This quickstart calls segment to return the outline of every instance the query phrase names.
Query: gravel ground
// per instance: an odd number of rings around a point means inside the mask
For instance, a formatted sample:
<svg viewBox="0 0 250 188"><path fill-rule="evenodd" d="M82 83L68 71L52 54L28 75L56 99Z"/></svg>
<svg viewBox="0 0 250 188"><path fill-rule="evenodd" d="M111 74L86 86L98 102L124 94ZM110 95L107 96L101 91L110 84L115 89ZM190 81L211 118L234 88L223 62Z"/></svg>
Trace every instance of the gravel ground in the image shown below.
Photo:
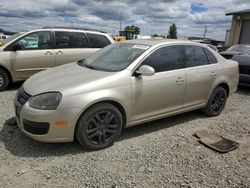
<svg viewBox="0 0 250 188"><path fill-rule="evenodd" d="M78 143L47 144L36 142L27 137L15 126L9 125L6 121L14 116L13 101L16 91L20 84L13 86L7 91L0 93L0 187L105 187L109 188L114 187L250 187L250 88L240 88L238 92L230 97L225 109L221 115L213 118L209 118L203 115L200 111L196 111L156 121L126 129L123 132L120 139L111 147L104 150L92 152L84 151ZM239 142L239 148L226 154L220 154L200 144L193 135L198 130L203 130L214 131L229 139Z"/></svg>

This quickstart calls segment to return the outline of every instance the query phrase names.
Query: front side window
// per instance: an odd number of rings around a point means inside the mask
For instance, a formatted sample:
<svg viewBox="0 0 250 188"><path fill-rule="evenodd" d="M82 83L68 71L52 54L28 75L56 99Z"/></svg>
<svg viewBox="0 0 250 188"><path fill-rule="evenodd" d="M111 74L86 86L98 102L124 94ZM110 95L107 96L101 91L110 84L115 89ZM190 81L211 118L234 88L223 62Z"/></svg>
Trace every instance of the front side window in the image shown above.
<svg viewBox="0 0 250 188"><path fill-rule="evenodd" d="M126 68L127 67L147 50L150 46L146 45L129 44L123 43L116 43L108 46L100 50L89 57L83 61L80 65L84 66L91 69L107 71L120 71Z"/></svg>
<svg viewBox="0 0 250 188"><path fill-rule="evenodd" d="M44 32L37 32L29 34L22 38L18 41L15 44L15 45L18 44L21 51L22 50L32 50L47 49L51 49L52 45L51 44L51 33L46 31Z"/></svg>
<svg viewBox="0 0 250 188"><path fill-rule="evenodd" d="M110 44L111 44L111 43L106 36L98 34L88 33L87 32L87 36L90 41L92 48L102 48Z"/></svg>
<svg viewBox="0 0 250 188"><path fill-rule="evenodd" d="M148 57L143 61L141 65L148 65L154 68L155 70L155 72L160 72L167 71L184 68L184 63L183 59L181 55L180 46L166 46L168 47L163 47L159 49L154 52Z"/></svg>
<svg viewBox="0 0 250 188"><path fill-rule="evenodd" d="M208 61L205 53L203 49L203 48L196 46L186 46L184 47L186 55L186 59L187 67L193 67L197 66L206 65L208 64Z"/></svg>
<svg viewBox="0 0 250 188"><path fill-rule="evenodd" d="M56 48L88 48L89 46L87 39L84 33L82 32L69 32L59 31L55 31Z"/></svg>

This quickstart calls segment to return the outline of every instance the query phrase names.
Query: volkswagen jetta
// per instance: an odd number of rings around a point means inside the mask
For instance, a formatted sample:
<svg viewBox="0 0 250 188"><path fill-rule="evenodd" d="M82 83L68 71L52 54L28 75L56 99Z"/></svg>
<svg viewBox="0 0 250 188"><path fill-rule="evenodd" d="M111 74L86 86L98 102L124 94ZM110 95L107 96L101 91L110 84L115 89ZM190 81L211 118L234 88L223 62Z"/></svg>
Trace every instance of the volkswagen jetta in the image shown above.
<svg viewBox="0 0 250 188"><path fill-rule="evenodd" d="M15 100L15 108L18 125L25 134L36 140L46 142L70 142L76 138L85 149L94 150L101 149L112 145L119 136L123 128L193 110L200 109L209 116L216 116L221 113L226 103L227 98L237 89L239 75L237 62L225 59L216 52L205 45L187 41L169 40L134 40L110 45L101 50L84 60L54 68L37 74L28 79L18 91Z"/></svg>

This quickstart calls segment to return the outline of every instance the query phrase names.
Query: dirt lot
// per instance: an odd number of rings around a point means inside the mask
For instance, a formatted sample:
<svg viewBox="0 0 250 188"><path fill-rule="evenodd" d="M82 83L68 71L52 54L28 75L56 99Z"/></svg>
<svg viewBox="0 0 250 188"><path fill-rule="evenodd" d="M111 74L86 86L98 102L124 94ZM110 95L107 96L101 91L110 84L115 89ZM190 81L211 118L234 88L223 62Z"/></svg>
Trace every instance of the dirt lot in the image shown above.
<svg viewBox="0 0 250 188"><path fill-rule="evenodd" d="M39 143L34 141L22 134L16 126L9 125L6 121L14 116L13 101L16 90L19 85L17 84L7 91L0 93L0 187L113 187L250 187L250 88L240 88L238 92L229 98L226 108L220 116L212 118L208 118L198 111L191 112L173 117L160 120L126 129L123 132L120 139L116 142L114 146L104 150L92 152L86 152L76 143L51 144ZM230 139L239 142L239 148L226 154L220 154L200 144L193 135L195 131L204 129L210 131L214 131Z"/></svg>

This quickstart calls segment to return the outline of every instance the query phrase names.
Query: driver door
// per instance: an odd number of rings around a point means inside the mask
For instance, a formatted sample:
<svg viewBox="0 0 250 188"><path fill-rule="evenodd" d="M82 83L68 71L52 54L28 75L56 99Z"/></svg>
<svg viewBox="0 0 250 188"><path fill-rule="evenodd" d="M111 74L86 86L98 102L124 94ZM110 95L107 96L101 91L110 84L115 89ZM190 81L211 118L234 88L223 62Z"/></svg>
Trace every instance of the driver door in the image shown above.
<svg viewBox="0 0 250 188"><path fill-rule="evenodd" d="M38 32L30 33L25 36L17 41L13 44L13 48L18 48L11 52L11 62L14 69L15 75L17 79L26 79L36 73L40 71L48 69L55 66L55 60L54 51L52 48L52 36L50 31L40 31L42 32Z"/></svg>
<svg viewBox="0 0 250 188"><path fill-rule="evenodd" d="M155 69L155 75L151 76L138 76L140 77L133 76L131 81L132 83L132 121L139 121L148 118L152 118L175 111L180 110L182 106L184 96L185 84L185 73L184 62L183 58L181 54L181 50L180 46L167 46L156 50L149 56L145 59L139 67L142 65L149 65Z"/></svg>

